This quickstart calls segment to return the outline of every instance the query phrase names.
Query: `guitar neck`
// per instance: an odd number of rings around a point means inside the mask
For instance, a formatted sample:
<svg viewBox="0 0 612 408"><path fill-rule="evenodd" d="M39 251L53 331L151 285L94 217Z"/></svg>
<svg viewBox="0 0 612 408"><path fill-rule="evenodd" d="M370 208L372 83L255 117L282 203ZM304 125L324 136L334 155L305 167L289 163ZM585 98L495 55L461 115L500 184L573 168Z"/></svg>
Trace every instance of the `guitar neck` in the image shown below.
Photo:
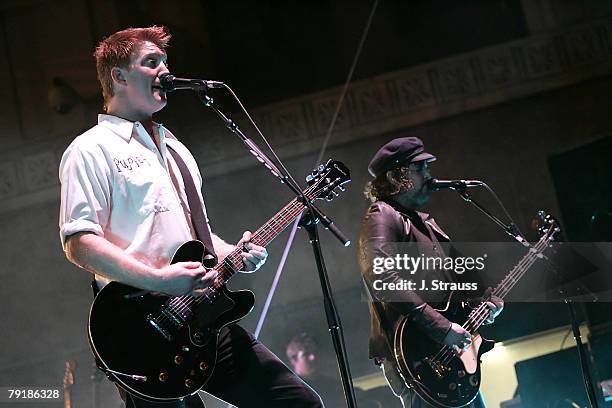
<svg viewBox="0 0 612 408"><path fill-rule="evenodd" d="M544 236L537 244L530 248L527 254L523 257L497 286L491 294L502 299L504 299L516 285L524 275L541 255L542 251L545 249L549 242Z"/></svg>
<svg viewBox="0 0 612 408"><path fill-rule="evenodd" d="M499 284L495 288L491 293L492 295L502 299L506 297L535 262L540 257L542 252L546 248L550 241L548 237L543 236L533 247L530 247L526 255L519 261ZM477 331L489 316L489 310L484 300L477 307L473 309L463 327L472 333Z"/></svg>
<svg viewBox="0 0 612 408"><path fill-rule="evenodd" d="M305 206L302 202L295 198L279 211L269 220L252 234L251 242L256 245L267 247L274 239L281 232L297 217L301 214ZM218 277L215 282L215 287L217 288L224 284L238 271L242 269L243 265L242 256L243 250L241 247L237 247L220 263L215 268L218 273ZM314 188L310 187L303 193L307 200L312 200L312 196Z"/></svg>

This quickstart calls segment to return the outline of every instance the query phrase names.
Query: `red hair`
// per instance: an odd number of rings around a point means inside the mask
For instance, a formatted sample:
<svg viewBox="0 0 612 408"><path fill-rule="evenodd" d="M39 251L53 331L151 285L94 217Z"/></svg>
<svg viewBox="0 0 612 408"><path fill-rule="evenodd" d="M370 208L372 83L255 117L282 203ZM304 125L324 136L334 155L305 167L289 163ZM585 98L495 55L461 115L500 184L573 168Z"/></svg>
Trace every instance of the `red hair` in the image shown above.
<svg viewBox="0 0 612 408"><path fill-rule="evenodd" d="M164 53L171 36L166 27L162 26L153 26L144 28L130 28L114 33L100 42L96 48L94 55L96 62L97 74L102 90L104 101L105 111L111 97L114 95L113 90L113 82L111 76L111 70L115 67L127 68L133 54L138 51L138 47L144 42L148 41L153 43L159 47Z"/></svg>

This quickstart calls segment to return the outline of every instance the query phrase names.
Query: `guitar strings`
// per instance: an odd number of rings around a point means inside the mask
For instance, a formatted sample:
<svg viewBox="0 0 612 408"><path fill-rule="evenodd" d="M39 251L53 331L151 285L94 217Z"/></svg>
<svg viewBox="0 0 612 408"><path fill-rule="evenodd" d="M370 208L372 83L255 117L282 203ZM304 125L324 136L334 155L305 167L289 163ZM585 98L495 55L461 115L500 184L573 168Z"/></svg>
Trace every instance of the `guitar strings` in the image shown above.
<svg viewBox="0 0 612 408"><path fill-rule="evenodd" d="M539 251L544 248L538 248L538 244L531 250L530 248L530 254L524 257L525 261L518 270L517 276L507 280L506 279L500 284L499 289L494 291L495 295L499 294L501 298L506 295L518 281L528 270L538 258ZM475 309L464 325L465 328L470 332L475 332L488 317L490 313L487 306L483 303ZM447 352L441 356L443 364L447 364L456 355ZM512 273L507 276L510 277ZM509 286L505 286L506 283Z"/></svg>
<svg viewBox="0 0 612 408"><path fill-rule="evenodd" d="M500 297L505 296L537 259L539 254L547 245L547 241L540 240L520 261L494 291L494 295L500 294ZM477 329L484 321L489 314L485 304L481 303L478 307L471 312L464 326L469 331ZM444 346L434 358L441 359L445 365L456 355L449 346ZM515 274L519 276L514 277Z"/></svg>
<svg viewBox="0 0 612 408"><path fill-rule="evenodd" d="M267 223L254 233L253 240L256 244L268 243L285 228L290 221L296 218L303 209L304 205L295 199L280 211ZM187 301L187 307L196 302L200 301L203 296L209 299L208 294L220 288L236 271L234 266L242 263L241 249L237 248L225 258L225 266L229 267L227 273L221 273L221 279L217 277L213 286L207 293L198 297L191 297ZM313 192L308 190L316 190L317 184L307 189L304 194L308 195ZM328 187L324 187L314 192L314 198L322 192ZM227 262L228 257L230 262Z"/></svg>
<svg viewBox="0 0 612 408"><path fill-rule="evenodd" d="M241 248L237 248L225 257L223 263L218 264L213 268L218 274L212 286L205 289L205 291L202 295L194 296L185 295L171 299L168 303L172 308L171 312L178 313L182 318L184 312L188 310L192 313L192 306L199 303L205 299L211 300L210 295L214 296L216 291L236 272L232 265L238 265L242 262L241 255ZM274 221L265 224L262 228L258 229L253 235L253 241L260 242L259 238L266 239L270 237L270 232L266 227L269 223L274 231ZM284 219L287 215L287 213L291 214L295 212L295 205L298 200L293 200L273 217L271 221L280 218ZM166 322L167 319L163 313L159 320Z"/></svg>
<svg viewBox="0 0 612 408"><path fill-rule="evenodd" d="M192 313L192 306L201 303L204 299L211 300L210 295L214 297L215 293L236 271L232 266L242 264L242 248L237 248L226 256L223 263L216 265L213 269L217 270L218 274L212 286L206 288L204 294L196 296L192 296L186 295L173 298L165 303L169 304L170 313L177 313L182 319L184 311L189 311L190 316ZM277 227L281 226L286 227L289 222L297 217L305 206L295 198L265 224L254 233L252 239L256 244L269 242L282 231ZM303 192L309 200L312 197L316 197L328 187L323 187L316 191L318 185L312 185ZM160 322L166 323L169 319L163 313L157 317Z"/></svg>
<svg viewBox="0 0 612 408"><path fill-rule="evenodd" d="M516 265L513 270L495 289L493 293L494 295L502 298L506 296L510 291L540 256L542 251L545 249L549 242L546 238L547 234L529 250L532 255L531 259L527 256L524 257L530 265L522 265L520 270ZM475 310L480 309L478 312L473 312L474 321L472 322L467 321L466 325L472 325L469 330L477 328L485 319L479 322L480 318L488 316L488 309L483 303ZM514 269L518 269L517 276L514 276Z"/></svg>
<svg viewBox="0 0 612 408"><path fill-rule="evenodd" d="M472 324L480 317L484 317L488 314L485 309L486 307L482 302L478 307L471 312L464 326L468 331L472 331ZM445 364L451 361L456 355L456 354L451 346L444 345L438 352L434 357L434 360L438 360ZM525 255L508 276L512 275L516 271L518 267L526 266L529 262L528 263L529 254ZM505 278L500 285L501 286L505 282ZM496 294L497 290L494 291ZM485 320L483 319L481 322Z"/></svg>
<svg viewBox="0 0 612 408"><path fill-rule="evenodd" d="M506 277L494 290L493 294L502 298L507 295L514 286L540 256L541 252L545 249L549 242L547 238L554 227L551 227L547 233L534 247L530 248L528 253L523 257ZM473 310L464 324L464 327L471 332L481 326L489 314L488 309L485 303L481 303L478 307ZM443 346L434 357L434 361L442 359L442 363L447 364L450 360L456 356L452 349L448 346Z"/></svg>
<svg viewBox="0 0 612 408"><path fill-rule="evenodd" d="M511 273L498 285L493 294L502 298L507 295L514 286L529 269L538 258L540 253L549 244L544 238L531 249L513 269ZM488 307L483 302L476 308L472 312L463 326L470 332L475 331L486 319L489 315ZM455 355L452 353L441 356L445 364L449 362Z"/></svg>
<svg viewBox="0 0 612 408"><path fill-rule="evenodd" d="M229 254L224 259L223 263L216 265L213 269L217 271L217 276L211 287L206 288L202 295L194 296L190 296L186 295L173 298L168 302L171 308L170 313L178 313L180 317L185 318L184 312L188 311L191 315L193 305L199 303L204 300L211 300L211 296L215 296L215 291L219 289L226 280L227 280L236 272L232 265L238 265L241 260L241 249L237 248ZM256 231L253 237L253 241L259 241L259 237L265 239L270 236L270 231L265 226ZM285 218L287 212L292 213L293 208L295 203L290 203L278 213L275 217ZM159 320L164 322L168 319L162 314ZM273 231L274 229L274 223L270 223Z"/></svg>
<svg viewBox="0 0 612 408"><path fill-rule="evenodd" d="M205 299L210 299L210 294L214 295L214 291L206 288L205 293L196 297L186 295L174 297L167 302L171 313L177 313L180 317L184 318L183 313L188 310L191 314L191 306ZM238 247L224 259L223 263L218 264L212 269L217 271L218 275L215 279L213 286L217 290L225 280L229 279L233 273L232 269L228 264L229 261L235 264L239 261L238 255L241 251ZM284 217L283 212L291 211L295 203L293 201L277 213L273 219L277 217ZM264 226L255 232L253 239L256 240L262 235L266 236L270 233ZM166 323L170 319L163 313L158 316L159 323Z"/></svg>

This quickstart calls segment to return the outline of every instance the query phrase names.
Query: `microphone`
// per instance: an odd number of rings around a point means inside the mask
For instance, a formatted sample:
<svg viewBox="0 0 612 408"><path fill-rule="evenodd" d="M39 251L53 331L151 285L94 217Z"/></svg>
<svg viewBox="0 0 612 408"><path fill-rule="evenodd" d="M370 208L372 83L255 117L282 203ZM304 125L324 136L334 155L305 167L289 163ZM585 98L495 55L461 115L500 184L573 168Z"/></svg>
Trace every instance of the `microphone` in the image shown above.
<svg viewBox="0 0 612 408"><path fill-rule="evenodd" d="M466 188L482 186L484 183L478 180L447 180L429 179L428 184L429 188L433 191L435 191L446 188L455 189L466 189Z"/></svg>
<svg viewBox="0 0 612 408"><path fill-rule="evenodd" d="M194 79L178 78L173 75L169 73L165 73L160 76L160 83L164 91L169 92L180 89L204 90L208 89L221 88L225 85L223 82L207 80L198 79Z"/></svg>

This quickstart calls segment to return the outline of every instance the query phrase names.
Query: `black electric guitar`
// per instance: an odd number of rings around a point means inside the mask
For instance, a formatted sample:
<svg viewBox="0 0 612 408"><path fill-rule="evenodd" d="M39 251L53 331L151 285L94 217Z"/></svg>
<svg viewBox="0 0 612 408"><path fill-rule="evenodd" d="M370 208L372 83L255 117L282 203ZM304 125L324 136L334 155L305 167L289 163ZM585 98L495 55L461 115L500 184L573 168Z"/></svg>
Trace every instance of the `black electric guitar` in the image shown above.
<svg viewBox="0 0 612 408"><path fill-rule="evenodd" d="M243 268L241 248L237 248L213 268L219 275L202 296L185 296L173 297L148 293L117 282L108 283L97 295L90 310L88 331L90 345L101 369L116 383L130 393L147 400L157 402L169 401L185 397L196 392L207 383L213 371L217 356L217 341L219 329L242 318L250 312L254 304L254 294L247 290L231 292L224 285L235 273ZM325 166L321 165L307 178L309 186L303 193L307 200L323 199L330 200L337 194L336 189L344 190L343 186L351 180L348 168L340 162L329 160ZM296 198L291 201L252 235L251 242L265 247L303 212L305 205ZM171 263L187 261L202 261L204 246L200 241L188 241L176 251Z"/></svg>
<svg viewBox="0 0 612 408"><path fill-rule="evenodd" d="M477 331L489 316L489 310L484 301L472 310L465 305L455 308L448 307L453 294L451 293L445 309L438 311L451 321L461 324L472 336L472 343L467 350L456 353L449 347L432 341L418 326L407 317L401 320L395 332L393 344L395 361L407 386L411 388L425 401L438 408L457 408L466 406L474 400L478 393L481 381L480 357L494 347L494 341L482 338ZM513 268L490 294L503 299L543 253L559 231L558 223L551 217L543 215L541 230L542 235L538 242L531 247L528 252Z"/></svg>

